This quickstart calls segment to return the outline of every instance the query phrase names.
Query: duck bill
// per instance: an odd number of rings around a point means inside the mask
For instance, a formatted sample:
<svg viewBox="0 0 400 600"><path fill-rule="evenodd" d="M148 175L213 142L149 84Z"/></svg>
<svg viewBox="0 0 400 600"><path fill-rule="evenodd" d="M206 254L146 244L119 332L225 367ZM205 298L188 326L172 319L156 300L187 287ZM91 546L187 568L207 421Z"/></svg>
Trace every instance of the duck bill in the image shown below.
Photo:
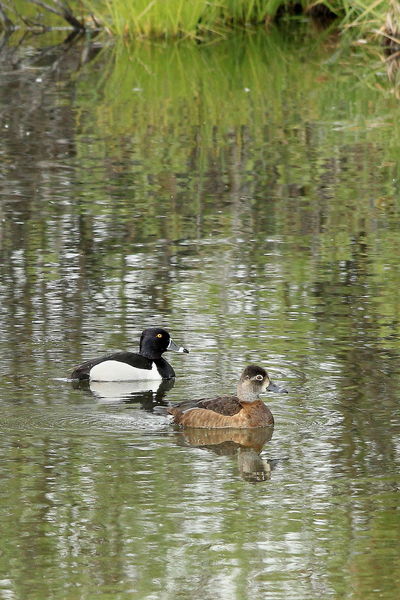
<svg viewBox="0 0 400 600"><path fill-rule="evenodd" d="M266 391L276 393L288 393L288 391L282 387L279 386L271 382L270 382L269 386L266 389Z"/></svg>
<svg viewBox="0 0 400 600"><path fill-rule="evenodd" d="M184 353L189 353L189 350L181 346L178 346L171 338L168 346L166 351L170 351Z"/></svg>

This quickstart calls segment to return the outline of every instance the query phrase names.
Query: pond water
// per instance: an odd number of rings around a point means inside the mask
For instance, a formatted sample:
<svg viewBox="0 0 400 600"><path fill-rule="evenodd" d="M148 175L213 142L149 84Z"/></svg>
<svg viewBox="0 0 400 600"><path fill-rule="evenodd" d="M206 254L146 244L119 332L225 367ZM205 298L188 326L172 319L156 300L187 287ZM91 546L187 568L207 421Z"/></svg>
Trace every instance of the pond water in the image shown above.
<svg viewBox="0 0 400 600"><path fill-rule="evenodd" d="M1 398L0 598L24 600L231 599L397 599L400 582L400 270L400 207L399 203L400 109L377 48L340 43L333 37L273 30L210 44L108 44L86 38L71 45L44 37L7 42L1 51L0 90ZM290 393L265 397L275 417L275 429L250 433L175 430L156 405L234 391L241 369L251 362L263 365ZM153 325L167 326L176 342L191 349L188 355L168 355L177 373L175 384L158 390L128 384L76 386L67 378L73 367L86 359L117 349L136 349L142 328Z"/></svg>

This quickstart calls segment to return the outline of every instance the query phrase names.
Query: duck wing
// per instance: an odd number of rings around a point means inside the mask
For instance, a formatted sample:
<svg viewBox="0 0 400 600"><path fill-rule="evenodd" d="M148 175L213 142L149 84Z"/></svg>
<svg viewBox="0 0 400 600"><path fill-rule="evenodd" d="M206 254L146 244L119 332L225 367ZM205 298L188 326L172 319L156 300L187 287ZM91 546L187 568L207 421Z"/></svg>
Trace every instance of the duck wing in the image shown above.
<svg viewBox="0 0 400 600"><path fill-rule="evenodd" d="M223 415L230 416L237 414L242 409L239 400L236 396L222 396L214 399L208 398L197 400L193 400L185 401L181 403L173 405L167 411L174 415L181 414L192 409L200 408L212 411Z"/></svg>
<svg viewBox="0 0 400 600"><path fill-rule="evenodd" d="M201 400L200 408L204 408L224 415L231 416L237 414L242 408L238 398L235 396L223 396L213 399L207 399Z"/></svg>

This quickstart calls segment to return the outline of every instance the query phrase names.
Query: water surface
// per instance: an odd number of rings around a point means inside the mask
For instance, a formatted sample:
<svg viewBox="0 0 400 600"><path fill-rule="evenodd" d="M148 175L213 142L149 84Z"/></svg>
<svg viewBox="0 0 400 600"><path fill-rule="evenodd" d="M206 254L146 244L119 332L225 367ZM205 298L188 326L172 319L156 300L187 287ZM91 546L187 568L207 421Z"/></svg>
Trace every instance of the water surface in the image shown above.
<svg viewBox="0 0 400 600"><path fill-rule="evenodd" d="M61 47L56 38L3 47L0 99L1 380L0 598L23 599L207 599L397 599L399 584L400 485L399 340L399 107L376 53L329 38L273 31L267 35L240 37L212 45L168 44L109 45L87 40ZM251 361L263 365L290 393L266 397L275 417L275 428L257 436L176 431L153 405L233 391L242 368ZM171 389L151 390L128 385L76 387L67 379L72 368L84 359L112 350L136 348L142 328L156 323L168 328L177 342L190 348L190 355L169 355L178 377Z"/></svg>

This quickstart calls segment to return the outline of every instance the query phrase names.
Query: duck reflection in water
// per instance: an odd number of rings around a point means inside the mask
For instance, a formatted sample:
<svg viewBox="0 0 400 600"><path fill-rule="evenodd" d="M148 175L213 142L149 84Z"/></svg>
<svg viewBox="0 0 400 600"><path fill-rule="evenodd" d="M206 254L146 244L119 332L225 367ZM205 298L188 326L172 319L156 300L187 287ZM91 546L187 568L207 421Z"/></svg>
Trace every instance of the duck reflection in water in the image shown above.
<svg viewBox="0 0 400 600"><path fill-rule="evenodd" d="M236 456L240 475L245 480L254 483L265 481L271 478L271 472L276 461L264 460L260 454L265 444L272 438L273 430L273 426L250 429L203 429L189 428L177 433L179 445L187 445L211 451L218 455Z"/></svg>
<svg viewBox="0 0 400 600"><path fill-rule="evenodd" d="M164 399L167 392L173 388L175 384L175 379L170 379L159 382L131 381L102 382L88 381L73 381L73 387L86 390L91 393L100 403L108 403L117 402L135 405L140 404L142 409L152 412L155 407L162 406L165 411L166 403Z"/></svg>

